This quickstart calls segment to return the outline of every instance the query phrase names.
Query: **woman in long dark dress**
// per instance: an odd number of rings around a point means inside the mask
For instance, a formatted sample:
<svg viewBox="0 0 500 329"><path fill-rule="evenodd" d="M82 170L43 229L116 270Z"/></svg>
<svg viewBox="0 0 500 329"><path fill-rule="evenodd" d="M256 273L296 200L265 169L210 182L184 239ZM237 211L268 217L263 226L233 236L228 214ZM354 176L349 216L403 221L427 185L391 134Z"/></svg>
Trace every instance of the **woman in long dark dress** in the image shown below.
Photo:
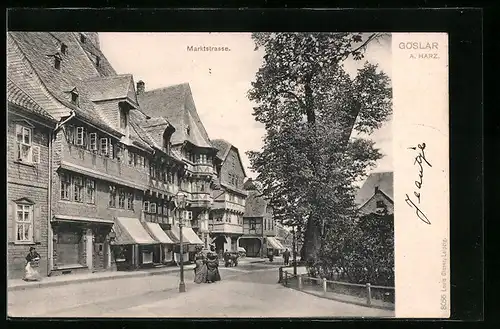
<svg viewBox="0 0 500 329"><path fill-rule="evenodd" d="M206 261L208 271L207 280L208 283L216 282L221 280L220 274L218 268L219 262L217 256L213 253L209 253L208 256L207 263Z"/></svg>
<svg viewBox="0 0 500 329"><path fill-rule="evenodd" d="M25 274L23 280L28 281L38 281L42 278L41 277L38 271L40 256L36 251L35 247L30 247L30 251L26 257Z"/></svg>
<svg viewBox="0 0 500 329"><path fill-rule="evenodd" d="M196 256L195 261L195 267L194 271L195 273L194 282L199 284L202 283L206 283L207 281L208 272L207 268L206 261L204 254L200 251Z"/></svg>

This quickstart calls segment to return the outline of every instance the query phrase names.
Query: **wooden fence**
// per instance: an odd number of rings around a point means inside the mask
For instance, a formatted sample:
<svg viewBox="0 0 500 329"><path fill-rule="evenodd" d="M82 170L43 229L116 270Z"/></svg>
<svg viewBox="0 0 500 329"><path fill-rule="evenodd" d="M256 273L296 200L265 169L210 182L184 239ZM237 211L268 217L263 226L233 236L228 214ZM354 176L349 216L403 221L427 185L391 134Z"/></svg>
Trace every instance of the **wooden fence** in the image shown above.
<svg viewBox="0 0 500 329"><path fill-rule="evenodd" d="M351 301L354 302L364 299L364 304L368 306L387 308L394 309L394 295L395 287L372 285L370 283L362 284L357 284L345 282L328 280L325 278L318 278L310 277L304 274L294 275L280 267L279 270L279 282L286 286L296 288L300 291L314 291L328 298L332 294L348 296L352 297L351 300L343 300L347 302Z"/></svg>

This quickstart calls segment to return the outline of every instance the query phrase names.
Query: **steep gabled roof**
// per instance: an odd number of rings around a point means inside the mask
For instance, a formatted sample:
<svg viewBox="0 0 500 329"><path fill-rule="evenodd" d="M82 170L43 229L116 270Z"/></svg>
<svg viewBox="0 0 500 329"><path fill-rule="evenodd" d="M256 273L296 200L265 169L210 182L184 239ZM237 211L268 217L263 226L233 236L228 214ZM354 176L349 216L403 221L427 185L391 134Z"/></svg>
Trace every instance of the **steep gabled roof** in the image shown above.
<svg viewBox="0 0 500 329"><path fill-rule="evenodd" d="M220 160L224 161L229 153L230 150L232 145L227 141L223 139L214 139L216 140L211 140L212 145L218 150L217 155L216 155Z"/></svg>
<svg viewBox="0 0 500 329"><path fill-rule="evenodd" d="M361 205L365 204L375 193L375 187L378 187L379 191L383 192L389 199L393 200L393 172L378 172L370 174L362 186L357 192L355 200L356 204Z"/></svg>
<svg viewBox="0 0 500 329"><path fill-rule="evenodd" d="M155 148L163 151L163 136L164 132L168 127L172 127L169 122L162 118L147 118L141 111L135 110L130 111L130 122L132 127L131 132L132 137L132 130L135 138L139 138L142 142L146 144L151 148ZM180 155L176 153L171 150L170 156L176 160L182 162Z"/></svg>
<svg viewBox="0 0 500 329"><path fill-rule="evenodd" d="M248 195L245 201L245 212L243 217L263 217L266 213L267 206L267 202L261 194L261 192L257 190L249 190Z"/></svg>
<svg viewBox="0 0 500 329"><path fill-rule="evenodd" d="M81 92L84 88L81 81L101 76L100 74L81 46L74 33L68 32L9 32L9 36L13 39L44 86L52 97L68 108L75 111L76 115L94 125L114 134L120 135L121 134L105 123L104 119L95 108L93 103L84 92ZM78 106L70 103L67 92L75 88L77 87L79 91L79 102ZM61 59L61 66L59 70L54 67L54 60L55 56ZM67 46L65 54L60 53L62 44Z"/></svg>
<svg viewBox="0 0 500 329"><path fill-rule="evenodd" d="M224 164L231 149L232 148L234 148L238 156L238 159L244 175L246 178L246 171L242 161L241 158L238 148L233 145L227 141L223 139L216 139L211 141L212 146L218 150L216 157L217 156Z"/></svg>
<svg viewBox="0 0 500 329"><path fill-rule="evenodd" d="M93 43L98 41L98 36L95 36L96 41L91 39L95 38L88 33L83 33L86 37L90 37L91 40L88 40L88 42L83 43L79 42L82 48L85 52L90 61L96 64L97 59L95 58L99 57L99 65L95 65L97 70L101 76L113 76L117 74L116 72L102 52L98 46ZM79 38L79 33L75 32L76 38ZM97 34L95 33L89 33L92 34Z"/></svg>
<svg viewBox="0 0 500 329"><path fill-rule="evenodd" d="M138 95L138 100L141 107L144 112L151 116L162 117L166 118L176 129L171 140L174 145L183 143L187 141L199 147L205 147L212 148L209 138L196 110L189 85L190 84L185 83L144 92Z"/></svg>
<svg viewBox="0 0 500 329"><path fill-rule="evenodd" d="M127 99L137 107L137 101L132 74L124 74L122 75L104 77L96 77L85 80L84 82L89 92L89 99L94 102L121 99Z"/></svg>
<svg viewBox="0 0 500 329"><path fill-rule="evenodd" d="M7 84L7 100L11 103L19 106L33 113L50 120L56 122L56 120L46 111L26 92L9 78L8 77Z"/></svg>

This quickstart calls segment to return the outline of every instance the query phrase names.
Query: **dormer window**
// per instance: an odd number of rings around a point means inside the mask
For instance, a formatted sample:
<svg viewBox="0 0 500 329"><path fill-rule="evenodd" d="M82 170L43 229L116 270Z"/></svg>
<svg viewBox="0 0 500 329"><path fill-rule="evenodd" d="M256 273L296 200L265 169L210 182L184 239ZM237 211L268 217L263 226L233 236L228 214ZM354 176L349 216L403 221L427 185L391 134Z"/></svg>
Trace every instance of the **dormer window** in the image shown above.
<svg viewBox="0 0 500 329"><path fill-rule="evenodd" d="M86 38L84 34L80 34L80 39L81 43L85 43L86 39Z"/></svg>
<svg viewBox="0 0 500 329"><path fill-rule="evenodd" d="M120 106L120 112L119 110L120 120L120 128L122 129L126 129L128 125L128 119L127 112L128 112L126 107L124 106Z"/></svg>
<svg viewBox="0 0 500 329"><path fill-rule="evenodd" d="M68 48L66 44L62 43L60 49L62 54L65 55L67 54L67 48Z"/></svg>
<svg viewBox="0 0 500 329"><path fill-rule="evenodd" d="M99 67L100 65L100 57L98 56L96 56L96 66Z"/></svg>
<svg viewBox="0 0 500 329"><path fill-rule="evenodd" d="M54 55L54 65L55 69L60 70L61 66L61 56L60 58L59 54L55 54L57 55Z"/></svg>
<svg viewBox="0 0 500 329"><path fill-rule="evenodd" d="M77 105L78 107L79 103L79 95L75 90L71 92L71 103Z"/></svg>
<svg viewBox="0 0 500 329"><path fill-rule="evenodd" d="M186 128L186 133L189 137L190 133L190 128L188 125Z"/></svg>

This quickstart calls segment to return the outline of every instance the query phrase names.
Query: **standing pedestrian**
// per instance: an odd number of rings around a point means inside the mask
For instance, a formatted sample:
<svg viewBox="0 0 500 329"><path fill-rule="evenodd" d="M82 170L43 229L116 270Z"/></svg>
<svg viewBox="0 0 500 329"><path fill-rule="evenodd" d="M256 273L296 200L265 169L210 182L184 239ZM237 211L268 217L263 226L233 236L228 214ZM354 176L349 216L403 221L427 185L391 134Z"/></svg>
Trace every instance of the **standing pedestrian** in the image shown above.
<svg viewBox="0 0 500 329"><path fill-rule="evenodd" d="M38 281L41 279L40 275L38 271L40 256L37 252L35 248L36 247L30 247L30 249L28 255L27 254L26 259L25 274L23 280L28 281Z"/></svg>
<svg viewBox="0 0 500 329"><path fill-rule="evenodd" d="M289 265L290 253L288 249L287 248L283 254L284 261L284 265L287 266Z"/></svg>

